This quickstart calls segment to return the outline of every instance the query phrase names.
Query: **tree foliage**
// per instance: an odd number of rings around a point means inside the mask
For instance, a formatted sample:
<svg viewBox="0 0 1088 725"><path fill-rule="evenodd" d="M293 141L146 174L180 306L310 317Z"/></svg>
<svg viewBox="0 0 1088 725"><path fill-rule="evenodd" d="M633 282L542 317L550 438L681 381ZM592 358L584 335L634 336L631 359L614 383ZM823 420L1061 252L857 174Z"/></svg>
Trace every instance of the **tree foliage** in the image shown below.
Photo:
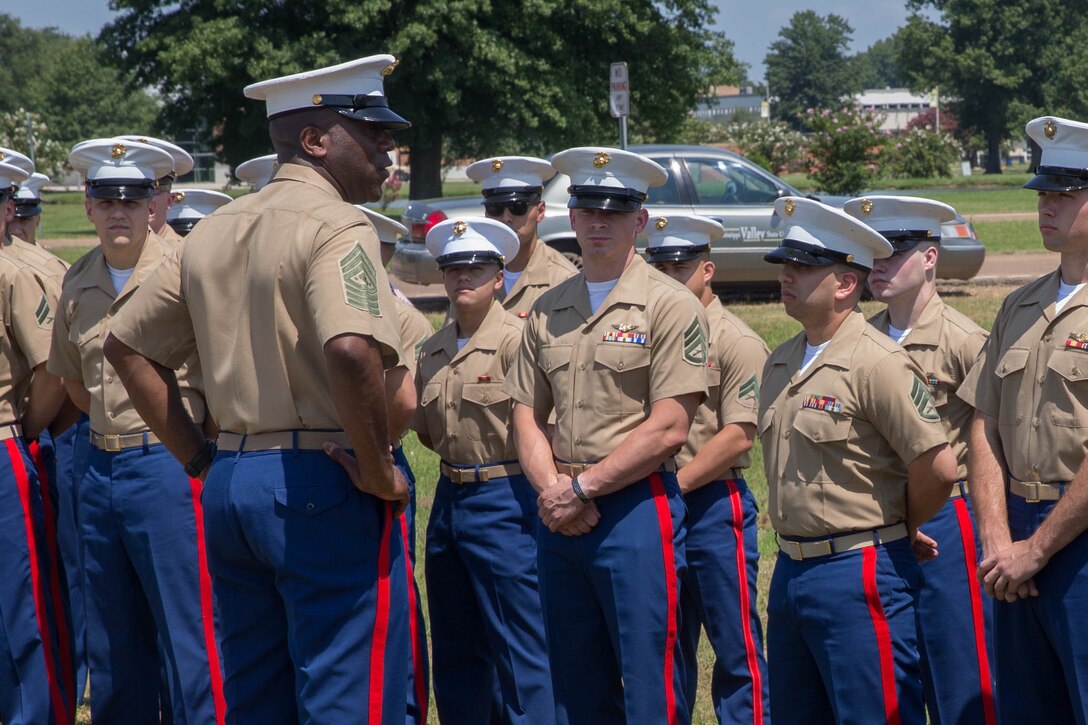
<svg viewBox="0 0 1088 725"><path fill-rule="evenodd" d="M902 42L898 32L887 38L876 41L872 46L852 58L851 65L860 85L863 89L904 87L904 78L899 69L898 59Z"/></svg>
<svg viewBox="0 0 1088 725"><path fill-rule="evenodd" d="M843 17L833 14L823 17L810 10L794 13L787 25L780 30L778 39L773 42L765 59L767 81L771 94L778 99L772 106L772 115L777 119L784 120L799 130L807 129L807 109L827 109L840 107L843 99L852 96L862 90L861 81L846 53L854 30Z"/></svg>
<svg viewBox="0 0 1088 725"><path fill-rule="evenodd" d="M411 190L414 197L440 194L440 168L443 157L516 152L542 154L575 144L618 143L616 123L608 113L608 65L626 59L631 80L631 134L664 142L673 140L688 110L715 83L738 82L743 72L726 37L710 30L715 10L709 0L595 0L498 2L483 0L113 0L121 15L103 31L103 39L140 81L159 89L173 112L162 119L171 130L200 118L220 149L221 158L232 165L270 149L263 105L243 98L242 89L247 83L386 51L402 60L385 85L393 107L415 124L396 138L410 147L413 171Z"/></svg>

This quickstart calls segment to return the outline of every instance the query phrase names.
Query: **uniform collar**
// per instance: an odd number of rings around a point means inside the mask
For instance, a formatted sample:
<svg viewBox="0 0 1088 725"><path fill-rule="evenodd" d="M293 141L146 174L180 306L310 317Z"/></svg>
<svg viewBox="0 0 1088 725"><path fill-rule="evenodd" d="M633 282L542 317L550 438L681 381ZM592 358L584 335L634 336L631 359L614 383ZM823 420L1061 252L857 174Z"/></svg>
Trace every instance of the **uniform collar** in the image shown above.
<svg viewBox="0 0 1088 725"><path fill-rule="evenodd" d="M725 310L724 306L719 298L715 295L709 304L705 306L705 311L708 322L710 333L709 340L710 338L711 344L716 337L716 333L724 314Z"/></svg>
<svg viewBox="0 0 1088 725"><path fill-rule="evenodd" d="M494 300L480 326L460 351L457 350L457 328L456 323L452 318L450 323L435 334L441 351L445 354L448 360L452 362L464 357L473 350L493 351L498 349L499 333L502 327L506 313L500 302Z"/></svg>
<svg viewBox="0 0 1088 725"><path fill-rule="evenodd" d="M940 336L942 315L945 305L936 292L925 306L918 320L901 344L905 347L907 344L916 345L937 346L940 342ZM872 318L872 325L887 335L890 324L890 316L886 308Z"/></svg>
<svg viewBox="0 0 1088 725"><path fill-rule="evenodd" d="M546 272L549 262L546 256L547 252L543 241L537 239L534 249L520 275L508 294L506 298L512 297L525 287L547 285L549 282Z"/></svg>
<svg viewBox="0 0 1088 725"><path fill-rule="evenodd" d="M586 320L600 315L615 305L621 303L646 307L649 281L649 266L640 255L636 254L621 274L614 289L610 293L594 315L591 310L587 284L584 272L574 277L556 301L553 309L572 307L576 308Z"/></svg>
<svg viewBox="0 0 1088 725"><path fill-rule="evenodd" d="M112 278L106 265L105 256L100 246L98 259L93 261L78 280L77 287L83 289L98 287L108 294L112 298L118 298L140 285L163 261L164 244L156 234L149 231L139 258L133 272L120 294L115 291Z"/></svg>
<svg viewBox="0 0 1088 725"><path fill-rule="evenodd" d="M1024 296L1019 302L1019 307L1037 305L1041 308L1042 314L1048 321L1052 321L1056 316L1055 310L1056 300L1061 280L1061 273L1059 268L1043 279L1039 285L1032 291ZM1088 285L1075 293L1062 310L1063 315L1075 308L1088 305Z"/></svg>
<svg viewBox="0 0 1088 725"><path fill-rule="evenodd" d="M268 185L271 186L277 182L290 181L305 183L315 187L324 193L343 201L343 195L323 176L314 169L301 164L288 162L281 165Z"/></svg>
<svg viewBox="0 0 1088 725"><path fill-rule="evenodd" d="M831 366L846 370L851 368L853 356L859 339L868 325L860 309L855 307L836 331L826 347L806 370L803 376L798 375L804 356L806 341L804 333L798 335L786 344L791 346L778 364L786 364L791 383L796 384L809 377L822 366Z"/></svg>

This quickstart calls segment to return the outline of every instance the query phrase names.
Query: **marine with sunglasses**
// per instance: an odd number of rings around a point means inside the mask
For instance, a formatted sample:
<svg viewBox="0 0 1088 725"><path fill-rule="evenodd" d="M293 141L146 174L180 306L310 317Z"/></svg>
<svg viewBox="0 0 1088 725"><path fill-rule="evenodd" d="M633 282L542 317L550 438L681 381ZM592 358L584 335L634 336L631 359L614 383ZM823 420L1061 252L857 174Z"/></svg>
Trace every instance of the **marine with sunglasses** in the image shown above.
<svg viewBox="0 0 1088 725"><path fill-rule="evenodd" d="M465 172L472 180L483 183L482 195L485 214L488 218L503 222L517 233L520 245L517 254L505 264L504 288L497 293L505 310L521 319L527 318L533 303L546 291L578 273L578 269L558 251L539 240L537 231L539 222L545 218L545 203L541 198L543 183L556 174L548 160L518 156L507 156L481 160L469 166Z"/></svg>

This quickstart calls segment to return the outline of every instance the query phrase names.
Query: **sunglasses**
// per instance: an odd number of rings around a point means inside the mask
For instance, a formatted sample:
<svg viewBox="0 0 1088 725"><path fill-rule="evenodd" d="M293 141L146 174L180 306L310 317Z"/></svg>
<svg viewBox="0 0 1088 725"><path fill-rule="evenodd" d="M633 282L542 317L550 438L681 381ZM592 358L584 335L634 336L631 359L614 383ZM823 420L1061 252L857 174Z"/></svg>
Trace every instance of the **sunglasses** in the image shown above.
<svg viewBox="0 0 1088 725"><path fill-rule="evenodd" d="M535 204L524 201L512 201L514 202L491 203L484 203L485 214L490 217L498 217L502 215L506 209L509 209L512 215L517 216L522 216L526 214L531 206L535 206Z"/></svg>

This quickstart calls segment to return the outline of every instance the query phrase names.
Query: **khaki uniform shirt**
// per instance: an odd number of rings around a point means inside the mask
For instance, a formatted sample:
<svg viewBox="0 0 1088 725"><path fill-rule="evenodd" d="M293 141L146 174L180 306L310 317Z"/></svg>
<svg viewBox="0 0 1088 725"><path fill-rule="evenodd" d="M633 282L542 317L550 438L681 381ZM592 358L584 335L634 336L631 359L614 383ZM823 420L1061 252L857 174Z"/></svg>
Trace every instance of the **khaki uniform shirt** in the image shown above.
<svg viewBox="0 0 1088 725"><path fill-rule="evenodd" d="M415 374L416 365L423 342L434 333L433 327L427 318L409 302L404 301L394 295L393 299L397 317L397 328L404 360L407 364L410 374Z"/></svg>
<svg viewBox="0 0 1088 725"><path fill-rule="evenodd" d="M181 244L184 239L167 222L162 227L161 231L156 233L171 249Z"/></svg>
<svg viewBox="0 0 1088 725"><path fill-rule="evenodd" d="M559 252L538 239L536 246L520 276L511 289L509 294L505 294L505 287L499 294L504 308L512 314L522 319L526 319L533 304L545 292L577 274L578 270L570 261Z"/></svg>
<svg viewBox="0 0 1088 725"><path fill-rule="evenodd" d="M957 396L956 392L974 363L989 334L968 317L946 305L938 295L934 295L923 310L916 324L900 344L923 371L929 391L945 429L948 440L957 459L957 478L967 480L967 449L972 408ZM869 323L887 335L890 319L886 309L870 318Z"/></svg>
<svg viewBox="0 0 1088 725"><path fill-rule="evenodd" d="M1088 444L1088 287L1077 292L1058 315L1054 309L1061 274L1057 271L1017 289L1006 298L995 319L991 334L977 361L958 391L960 397L983 413L996 419L1008 474L1021 481L1068 482L1083 462Z"/></svg>
<svg viewBox="0 0 1088 725"><path fill-rule="evenodd" d="M54 325L48 371L67 380L80 383L90 394L90 421L92 430L101 434L132 434L147 430L147 426L136 410L126 390L111 364L102 356L103 344L119 311L132 302L134 292L144 284L170 252L155 235L149 234L132 274L118 295L115 290L101 247L95 248L75 263L66 276ZM178 377L183 403L196 422L202 423L205 414L199 361L193 356L188 356Z"/></svg>
<svg viewBox="0 0 1088 725"><path fill-rule="evenodd" d="M907 510L907 464L923 453L948 441L919 369L906 352L884 334L867 324L858 308L841 325L829 343L803 374L799 372L807 343L803 332L781 345L771 355L764 370L758 427L769 488L769 509L773 527L783 536L813 537L878 528L905 521Z"/></svg>
<svg viewBox="0 0 1088 725"><path fill-rule="evenodd" d="M553 454L560 460L576 463L595 463L611 453L625 436L648 418L652 402L697 392L701 401L706 395L707 326L704 308L688 289L651 267L636 254L596 313L592 313L584 274L577 275L544 294L533 307L525 327L518 361L507 380L506 391L518 402L534 407L538 411L556 411L556 423L552 444Z"/></svg>
<svg viewBox="0 0 1088 725"><path fill-rule="evenodd" d="M124 343L166 367L177 368L199 349L209 410L221 429L241 434L302 429L339 430L342 426L330 392L323 345L343 333L367 336L379 343L386 369L406 364L402 358L390 285L380 260L377 236L365 213L346 203L332 185L316 171L298 164L283 164L270 184L225 206L201 221L113 322L111 330Z"/></svg>
<svg viewBox="0 0 1088 725"><path fill-rule="evenodd" d="M18 260L29 266L36 272L50 296L50 304L55 309L60 296L63 280L69 268L68 263L37 245L29 243L17 237L9 237L9 243L4 245L3 249Z"/></svg>
<svg viewBox="0 0 1088 725"><path fill-rule="evenodd" d="M480 327L461 350L457 351L457 328L455 323L446 326L423 344L416 379L419 402L413 428L429 437L432 448L443 460L453 464L471 465L517 461L511 423L512 401L503 388L507 373L516 358L522 331L521 321L507 313L497 300L492 305Z"/></svg>
<svg viewBox="0 0 1088 725"><path fill-rule="evenodd" d="M34 368L49 359L52 326L55 312L48 302L49 293L44 289L40 279L31 268L6 253L0 253L0 318L3 324L3 334L0 340L0 426L18 422L23 416Z"/></svg>
<svg viewBox="0 0 1088 725"><path fill-rule="evenodd" d="M736 316L724 308L716 296L706 308L709 328L709 350L707 369L708 396L698 408L686 443L676 458L678 466L688 465L701 448L728 424L757 424L761 376L769 351L762 339ZM747 468L750 464L750 456L746 453L737 458L734 468Z"/></svg>

